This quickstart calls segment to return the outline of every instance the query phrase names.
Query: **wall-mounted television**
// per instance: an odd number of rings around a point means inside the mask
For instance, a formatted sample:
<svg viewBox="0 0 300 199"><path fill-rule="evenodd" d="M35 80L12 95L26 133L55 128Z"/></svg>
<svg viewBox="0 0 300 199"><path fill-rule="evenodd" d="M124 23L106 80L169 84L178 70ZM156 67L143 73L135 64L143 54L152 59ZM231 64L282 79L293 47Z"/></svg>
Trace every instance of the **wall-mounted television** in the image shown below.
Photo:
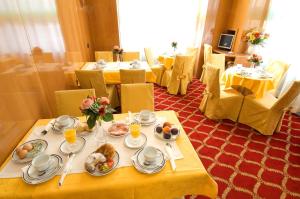
<svg viewBox="0 0 300 199"><path fill-rule="evenodd" d="M218 48L229 50L233 49L232 48L233 43L235 35L233 34L221 34L219 39Z"/></svg>

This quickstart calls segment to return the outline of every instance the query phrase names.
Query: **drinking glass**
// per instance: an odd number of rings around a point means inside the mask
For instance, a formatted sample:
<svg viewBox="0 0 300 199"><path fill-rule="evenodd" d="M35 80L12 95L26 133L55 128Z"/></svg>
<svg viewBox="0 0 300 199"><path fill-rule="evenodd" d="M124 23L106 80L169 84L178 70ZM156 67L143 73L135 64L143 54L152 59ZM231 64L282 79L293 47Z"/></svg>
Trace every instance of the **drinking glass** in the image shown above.
<svg viewBox="0 0 300 199"><path fill-rule="evenodd" d="M66 141L68 145L67 145L69 150L73 151L72 150L75 146L76 148L76 129L72 128L67 128L65 129L63 134Z"/></svg>
<svg viewBox="0 0 300 199"><path fill-rule="evenodd" d="M139 122L134 122L130 124L130 133L131 139L130 139L133 145L134 144L138 144L141 133L141 126Z"/></svg>

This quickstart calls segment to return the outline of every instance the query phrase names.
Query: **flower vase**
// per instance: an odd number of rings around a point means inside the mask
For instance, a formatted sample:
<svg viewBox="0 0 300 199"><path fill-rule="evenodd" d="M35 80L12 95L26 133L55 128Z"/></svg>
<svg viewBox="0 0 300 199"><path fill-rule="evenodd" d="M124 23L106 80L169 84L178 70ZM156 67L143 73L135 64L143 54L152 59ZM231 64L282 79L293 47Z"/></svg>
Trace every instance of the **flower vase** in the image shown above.
<svg viewBox="0 0 300 199"><path fill-rule="evenodd" d="M260 54L261 48L261 46L260 45L248 44L248 46L247 53L252 55L253 54Z"/></svg>
<svg viewBox="0 0 300 199"><path fill-rule="evenodd" d="M108 141L107 140L106 134L101 123L103 122L100 120L99 120L96 122L97 128L95 135L95 139L97 147L99 147L99 146L104 144Z"/></svg>
<svg viewBox="0 0 300 199"><path fill-rule="evenodd" d="M120 64L120 60L121 62L120 56L121 55L117 53L116 56L116 60L118 67Z"/></svg>

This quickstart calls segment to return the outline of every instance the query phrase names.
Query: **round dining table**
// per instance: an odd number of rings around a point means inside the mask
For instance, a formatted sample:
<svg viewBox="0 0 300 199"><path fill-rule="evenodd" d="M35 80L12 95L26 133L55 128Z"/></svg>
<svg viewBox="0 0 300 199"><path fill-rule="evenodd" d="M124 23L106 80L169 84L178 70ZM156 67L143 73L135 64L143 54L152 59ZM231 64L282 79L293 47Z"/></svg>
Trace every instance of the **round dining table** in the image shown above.
<svg viewBox="0 0 300 199"><path fill-rule="evenodd" d="M271 74L267 72L262 68L259 67L255 68L249 68L237 66L235 66L227 69L223 74L221 78L222 81L225 89L233 88L239 90L248 91L246 95L252 95L256 97L257 98L262 98L265 94L267 92L274 89L274 80ZM241 88L243 89L238 89Z"/></svg>

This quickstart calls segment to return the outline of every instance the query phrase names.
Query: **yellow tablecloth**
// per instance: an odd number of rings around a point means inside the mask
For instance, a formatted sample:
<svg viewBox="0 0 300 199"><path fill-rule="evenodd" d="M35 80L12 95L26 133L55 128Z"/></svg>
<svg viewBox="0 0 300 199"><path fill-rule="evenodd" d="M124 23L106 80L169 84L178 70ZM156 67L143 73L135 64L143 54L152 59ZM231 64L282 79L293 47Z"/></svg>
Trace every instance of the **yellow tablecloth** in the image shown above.
<svg viewBox="0 0 300 199"><path fill-rule="evenodd" d="M241 86L246 88L252 91L253 95L257 98L259 98L263 97L266 92L270 90L274 89L274 87L273 78L260 78L246 77L233 73L227 73L226 70L222 76L222 80L224 83L225 89L230 88L233 86Z"/></svg>
<svg viewBox="0 0 300 199"><path fill-rule="evenodd" d="M29 185L23 182L21 178L5 179L0 179L0 199L20 198L24 199L29 198L34 198L61 199L65 198L80 199L90 199L94 198L109 199L165 199L177 197L188 194L198 194L205 195L212 198L216 198L218 189L216 182L209 176L189 140L182 127L181 128L181 135L176 141L185 159L176 160L177 168L176 172L172 171L168 160L166 166L160 173L152 175L147 175L138 173L133 166L119 168L107 176L97 177L93 177L86 173L76 174L69 174L65 180L62 187L58 189L58 184L59 176L45 183L38 185ZM177 118L175 112L171 111L156 112L158 116L167 118L170 122L181 126ZM44 119L36 122L35 126L44 125L51 120ZM116 120L126 117L128 114L119 114L114 116ZM9 156L2 168L10 160ZM30 134L32 130L30 130L23 140Z"/></svg>
<svg viewBox="0 0 300 199"><path fill-rule="evenodd" d="M103 71L104 77L106 84L120 84L120 68L126 69L128 64L129 67L129 62L121 62L122 67L120 67L119 68L114 66L111 69L110 66L112 66L114 64L116 64L116 62L110 62L108 67L104 68ZM156 77L154 73L152 71L148 64L147 65L142 67L143 68L145 68L146 74L146 81L148 82L155 83L156 81ZM84 71L89 65L93 64L94 65L97 63L95 62L86 62L86 63L82 68ZM144 65L147 62L143 62Z"/></svg>
<svg viewBox="0 0 300 199"><path fill-rule="evenodd" d="M166 70L171 69L174 63L175 59L174 57L161 55L161 56L158 57L158 61L162 64L163 64Z"/></svg>

